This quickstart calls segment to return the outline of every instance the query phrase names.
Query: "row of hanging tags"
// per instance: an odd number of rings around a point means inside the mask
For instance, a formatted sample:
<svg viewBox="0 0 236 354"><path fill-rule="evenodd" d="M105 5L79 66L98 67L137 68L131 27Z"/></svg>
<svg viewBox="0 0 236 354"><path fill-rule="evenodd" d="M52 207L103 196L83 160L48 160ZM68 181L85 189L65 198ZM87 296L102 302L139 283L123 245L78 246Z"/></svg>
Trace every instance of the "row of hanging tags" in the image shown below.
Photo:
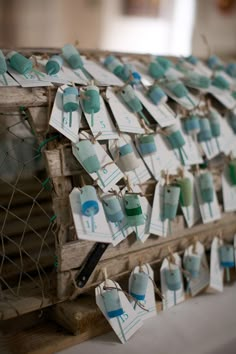
<svg viewBox="0 0 236 354"><path fill-rule="evenodd" d="M143 321L157 315L157 311L155 299L155 292L162 301L164 310L169 308L181 302L185 299L183 283L183 276L186 282L186 294L194 296L200 293L204 289L210 286L209 270L204 248L195 237L194 242L186 249L183 258L183 269L181 263L181 258L168 247L169 253L163 262L160 270L160 274L162 293L158 288L154 280L154 272L148 263L144 264L140 263L132 272L129 279L128 293L121 289L120 285L116 282L107 278L107 271L103 269L105 280L95 290L97 304L100 309L123 344L141 327ZM226 271L226 282L230 282L230 269L235 268L235 249L233 245L223 242L222 237L215 238L213 242L217 241L217 256L220 268ZM211 273L214 271L215 265L211 264ZM170 299L173 295L173 303L171 304ZM190 290L194 283L194 288Z"/></svg>

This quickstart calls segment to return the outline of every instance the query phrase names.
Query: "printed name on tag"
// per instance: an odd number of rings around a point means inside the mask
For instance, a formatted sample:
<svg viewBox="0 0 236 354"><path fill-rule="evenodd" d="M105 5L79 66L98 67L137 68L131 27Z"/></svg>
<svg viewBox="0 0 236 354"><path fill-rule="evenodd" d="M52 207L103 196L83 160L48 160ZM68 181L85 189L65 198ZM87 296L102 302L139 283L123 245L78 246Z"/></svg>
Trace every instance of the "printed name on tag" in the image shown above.
<svg viewBox="0 0 236 354"><path fill-rule="evenodd" d="M121 290L119 284L111 280L107 279L106 281L102 283L95 289L96 303L99 308L122 343L124 343L141 327L143 323L137 315L131 304L124 293ZM104 290L104 287L109 287L113 290Z"/></svg>
<svg viewBox="0 0 236 354"><path fill-rule="evenodd" d="M163 310L166 310L184 301L185 297L183 283L183 279L181 271L181 259L177 253L174 253L173 255L175 259L175 264L171 263L167 258L164 259L160 270L161 283L161 287L163 298ZM173 289L174 290L170 290L170 288Z"/></svg>
<svg viewBox="0 0 236 354"><path fill-rule="evenodd" d="M63 92L68 86L66 85L62 85L57 91L52 111L50 119L49 124L57 130L74 143L77 143L79 140L79 136L78 132L79 132L81 118L82 112L80 107L80 105L76 111L72 112L71 119L70 118L70 114L69 112L65 112L63 108ZM79 105L79 101L77 97L77 102Z"/></svg>
<svg viewBox="0 0 236 354"><path fill-rule="evenodd" d="M83 196L81 199L81 192L78 188L74 188L69 196L72 214L76 232L78 239L93 241L98 242L112 243L112 234L106 219L101 201L100 201L98 197L96 201L98 210L97 214L91 216L87 216L82 213L84 205Z"/></svg>
<svg viewBox="0 0 236 354"><path fill-rule="evenodd" d="M135 267L130 276L129 281L129 292L134 299L131 302L132 305L137 315L140 319L145 320L149 318L155 317L157 313L156 307L154 285L153 286L154 278L154 273L152 269L148 263ZM141 307L137 305L137 300L143 306L146 310L142 309Z"/></svg>
<svg viewBox="0 0 236 354"><path fill-rule="evenodd" d="M223 280L224 276L224 272L223 267L222 269L220 265L219 252L219 248L222 244L222 242L218 237L214 237L214 238L211 245L210 266L210 277L209 292L214 291L223 292L224 285Z"/></svg>
<svg viewBox="0 0 236 354"><path fill-rule="evenodd" d="M124 103L120 96L113 91L112 88L108 88L106 92L106 95L108 102L120 131L123 132L140 134L145 132L143 128L141 126L140 122L138 118L134 113L130 111L126 105Z"/></svg>
<svg viewBox="0 0 236 354"><path fill-rule="evenodd" d="M123 173L128 176L132 185L140 184L145 182L152 177L151 176L145 164L142 159L138 153L130 136L126 134L121 134L119 140L109 141L109 150L113 158L117 161L116 163ZM124 153L123 157L119 154L122 148L122 154Z"/></svg>
<svg viewBox="0 0 236 354"><path fill-rule="evenodd" d="M119 137L118 133L117 132L106 107L103 99L100 94L100 110L96 113L94 113L94 123L92 126L91 121L91 114L85 112L83 106L82 100L80 100L82 109L89 126L91 130L93 135L97 137L98 133L102 133L102 134L98 136L97 140L101 140L118 139Z"/></svg>
<svg viewBox="0 0 236 354"><path fill-rule="evenodd" d="M203 290L209 285L209 269L205 252L204 247L198 240L195 245L190 246L185 250L184 257L183 261L185 269L190 275L189 277L187 276L188 287L192 296L196 296L198 294Z"/></svg>

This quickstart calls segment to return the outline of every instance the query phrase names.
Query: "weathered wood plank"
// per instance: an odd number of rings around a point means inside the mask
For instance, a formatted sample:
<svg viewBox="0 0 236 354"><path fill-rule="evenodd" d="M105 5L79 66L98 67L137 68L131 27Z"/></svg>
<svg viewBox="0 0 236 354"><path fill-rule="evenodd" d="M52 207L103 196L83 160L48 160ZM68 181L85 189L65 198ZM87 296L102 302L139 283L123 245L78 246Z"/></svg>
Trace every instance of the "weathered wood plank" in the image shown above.
<svg viewBox="0 0 236 354"><path fill-rule="evenodd" d="M235 218L234 213L225 213L220 221L216 223L206 224L199 224L189 229L184 226L184 221L182 216L178 216L172 224L173 235L164 238L151 235L144 244L137 241L134 235L130 236L114 248L111 244L102 257L103 260L127 253L131 253L143 249L147 249L153 246L166 244L174 239L186 238L187 236L191 237L195 235L203 234L207 234L208 231L223 227L229 223L233 223ZM84 259L94 244L93 242L83 241L80 240L67 243L57 250L59 262L58 270L63 271L80 267Z"/></svg>
<svg viewBox="0 0 236 354"><path fill-rule="evenodd" d="M235 215L232 213L223 218L219 221L211 224L211 228L209 225L199 225L191 229L184 229L182 235L178 235L174 234L173 236L152 244L147 247L143 246L135 250L129 251L127 247L124 252L114 249L113 254L111 248L107 258L105 251L104 258L98 264L95 270L84 288L78 290L78 293L84 293L90 288L96 286L103 278L102 271L101 273L102 268L106 267L108 271L108 275L113 279L123 276L132 270L135 265L137 265L139 258L144 262L148 262L152 264L159 262L168 254L168 245L175 251L183 250L188 244L192 242L194 236L197 236L207 247L215 235L222 231L224 239L232 240L234 234L236 230L236 224L234 223ZM72 281L72 277L77 275L78 271L76 270L70 270L63 272L58 272L58 282L57 286L58 292L58 297L60 298L69 296L73 290Z"/></svg>
<svg viewBox="0 0 236 354"><path fill-rule="evenodd" d="M29 120L34 131L39 141L42 141L44 138L46 133L49 132L49 133L55 131L49 124L48 117L48 108L46 107L30 107L28 108L29 116Z"/></svg>
<svg viewBox="0 0 236 354"><path fill-rule="evenodd" d="M32 88L10 87L1 87L0 94L0 107L4 109L5 108L9 108L10 110L17 107L18 108L21 106L29 107L36 106L45 106L48 104L47 89L43 88Z"/></svg>

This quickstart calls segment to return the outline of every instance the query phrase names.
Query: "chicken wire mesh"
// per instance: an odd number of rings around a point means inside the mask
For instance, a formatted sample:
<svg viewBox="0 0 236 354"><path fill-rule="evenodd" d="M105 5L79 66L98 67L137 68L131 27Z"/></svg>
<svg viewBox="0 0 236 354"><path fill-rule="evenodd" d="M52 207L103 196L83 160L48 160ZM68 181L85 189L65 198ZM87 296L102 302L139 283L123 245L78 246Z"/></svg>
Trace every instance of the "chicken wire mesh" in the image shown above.
<svg viewBox="0 0 236 354"><path fill-rule="evenodd" d="M23 107L14 112L0 112L0 238L0 304L0 315L4 320L4 314L1 307L14 307L14 302L21 297L28 295L32 292L43 300L53 294L53 285L52 276L55 270L55 239L56 235L55 224L56 217L53 213L51 206L51 191L52 187L50 179L46 176L41 150L42 145L38 144L28 120L27 114ZM15 308L16 316L20 312Z"/></svg>

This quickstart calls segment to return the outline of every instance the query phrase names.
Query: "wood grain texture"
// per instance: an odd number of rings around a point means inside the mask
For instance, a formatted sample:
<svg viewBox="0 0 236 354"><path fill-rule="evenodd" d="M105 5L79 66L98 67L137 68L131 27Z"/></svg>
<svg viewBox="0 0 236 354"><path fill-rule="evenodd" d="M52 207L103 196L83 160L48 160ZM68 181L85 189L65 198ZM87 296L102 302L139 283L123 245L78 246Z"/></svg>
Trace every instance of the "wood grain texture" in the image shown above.
<svg viewBox="0 0 236 354"><path fill-rule="evenodd" d="M1 87L0 102L0 107L4 109L4 108L8 108L11 110L16 107L18 108L21 106L29 107L40 106L46 106L48 102L47 93L47 89L43 88L31 88L11 87Z"/></svg>
<svg viewBox="0 0 236 354"><path fill-rule="evenodd" d="M193 241L193 237L197 237L200 241L204 243L206 247L209 247L211 241L221 230L224 238L232 241L234 233L236 232L235 215L234 213L225 214L220 221L206 225L201 224L190 229L183 229L181 234L175 234L173 229L173 236L160 240L160 237L156 242L150 239L149 244L145 244L138 248L134 243L133 249L129 247L126 242L123 248L121 243L119 250L110 248L105 253L102 259L98 264L91 276L85 287L77 290L77 294L85 293L103 280L102 268L106 267L108 272L108 276L114 279L121 278L132 270L138 263L140 259L144 262L148 262L153 265L161 261L168 253L168 245L172 248L173 251L180 251L184 249ZM66 298L72 294L74 290L72 279L76 277L79 272L75 267L63 272L58 272L58 284L57 286L59 299ZM88 252L87 246L85 243L81 245L87 248L87 252L84 251L84 255L80 254L83 261ZM76 261L74 260L74 266Z"/></svg>

